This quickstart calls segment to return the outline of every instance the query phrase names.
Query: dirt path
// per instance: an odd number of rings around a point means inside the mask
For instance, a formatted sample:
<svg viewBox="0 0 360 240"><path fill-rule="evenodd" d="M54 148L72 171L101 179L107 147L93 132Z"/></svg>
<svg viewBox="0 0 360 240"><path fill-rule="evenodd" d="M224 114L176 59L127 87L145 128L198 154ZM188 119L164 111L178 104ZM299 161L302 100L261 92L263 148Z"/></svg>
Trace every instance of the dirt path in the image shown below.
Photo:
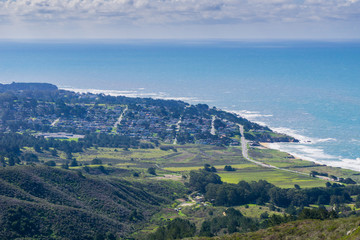
<svg viewBox="0 0 360 240"><path fill-rule="evenodd" d="M188 202L183 202L177 206L180 207L191 206L196 205L196 201L192 198L192 195L196 193L197 192L193 193L189 195L188 194L188 198L190 201L191 202L187 201Z"/></svg>

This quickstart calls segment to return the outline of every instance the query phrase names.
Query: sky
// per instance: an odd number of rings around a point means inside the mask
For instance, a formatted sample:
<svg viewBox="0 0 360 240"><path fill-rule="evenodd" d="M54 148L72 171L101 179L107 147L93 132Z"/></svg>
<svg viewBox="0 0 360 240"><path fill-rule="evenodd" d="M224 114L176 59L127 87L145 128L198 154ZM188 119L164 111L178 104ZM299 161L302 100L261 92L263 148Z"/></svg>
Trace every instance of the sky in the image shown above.
<svg viewBox="0 0 360 240"><path fill-rule="evenodd" d="M0 0L0 39L36 39L40 38L57 39L164 39L305 39L360 39L360 0Z"/></svg>

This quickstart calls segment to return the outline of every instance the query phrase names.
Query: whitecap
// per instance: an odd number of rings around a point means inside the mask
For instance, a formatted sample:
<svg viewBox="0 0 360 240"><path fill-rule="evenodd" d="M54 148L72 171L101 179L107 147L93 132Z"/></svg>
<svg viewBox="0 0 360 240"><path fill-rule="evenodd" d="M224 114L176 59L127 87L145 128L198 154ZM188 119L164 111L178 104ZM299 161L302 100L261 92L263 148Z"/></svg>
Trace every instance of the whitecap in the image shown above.
<svg viewBox="0 0 360 240"><path fill-rule="evenodd" d="M89 89L83 89L67 87L60 87L60 89L80 93L104 94L106 95L115 96L121 96L130 97L137 98L135 97L150 98L168 100L176 100L188 102L212 102L212 100L196 99L198 98L192 97L173 97L169 96L166 92L161 92L157 93L153 92L144 92L142 91L146 89L144 88L138 88L141 92L134 90L111 90Z"/></svg>
<svg viewBox="0 0 360 240"><path fill-rule="evenodd" d="M251 121L257 119L255 118L264 117L273 117L273 115L269 114L261 114L260 112L256 111L240 110L230 110L228 111L234 113Z"/></svg>

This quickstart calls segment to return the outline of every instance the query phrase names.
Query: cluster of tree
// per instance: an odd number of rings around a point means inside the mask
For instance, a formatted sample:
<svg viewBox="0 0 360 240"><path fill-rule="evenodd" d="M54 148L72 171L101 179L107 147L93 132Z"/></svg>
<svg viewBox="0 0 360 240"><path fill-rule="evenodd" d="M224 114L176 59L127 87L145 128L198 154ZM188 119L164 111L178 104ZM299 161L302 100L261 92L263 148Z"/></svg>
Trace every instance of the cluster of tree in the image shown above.
<svg viewBox="0 0 360 240"><path fill-rule="evenodd" d="M268 127L266 127L262 126L256 123L251 122L244 118L240 117L237 115L233 113L220 110L215 108L213 108L209 109L209 115L214 115L221 119L223 119L236 123L240 124L244 126L245 131L248 131L252 129L255 130L263 130L272 132L271 131Z"/></svg>
<svg viewBox="0 0 360 240"><path fill-rule="evenodd" d="M196 227L195 224L191 223L190 221L179 218L175 218L174 220L170 221L168 221L166 225L158 228L156 231L148 236L147 239L152 240L161 240L176 239L180 239L192 237L194 236L196 231Z"/></svg>
<svg viewBox="0 0 360 240"><path fill-rule="evenodd" d="M216 217L206 220L202 223L199 235L202 236L210 237L214 236L221 231L225 233L245 232L258 230L260 226L259 222L251 218L246 217L239 211L233 208L228 208L223 214L223 216Z"/></svg>
<svg viewBox="0 0 360 240"><path fill-rule="evenodd" d="M329 177L334 180L342 183L349 184L356 184L356 183L353 179L349 178L339 178L333 175L328 176L330 175L327 173L315 171L311 171L310 174L311 178L312 177L318 176Z"/></svg>
<svg viewBox="0 0 360 240"><path fill-rule="evenodd" d="M79 139L79 143L82 143L87 147L95 146L100 147L124 148L138 148L140 144L139 140L136 139L128 136L116 135L107 134L103 133L92 133L85 135L84 139ZM147 147L151 148L152 144L148 144L150 145L142 145L143 149Z"/></svg>
<svg viewBox="0 0 360 240"><path fill-rule="evenodd" d="M196 231L195 225L187 220L177 218L172 221L168 221L165 226L158 228L156 232L149 235L148 239L179 239L189 237L193 237L195 234L200 237L212 237L221 234L231 234L236 232L241 233L249 232L278 225L284 223L297 220L312 219L326 220L327 219L334 219L338 217L337 213L333 210L329 211L322 207L317 208L302 208L293 214L272 214L271 216L266 212L262 213L260 219L257 219L246 217L238 210L231 208L226 209L221 215L215 216L210 215L205 220L198 231Z"/></svg>
<svg viewBox="0 0 360 240"><path fill-rule="evenodd" d="M151 167L147 169L147 172L152 175L158 175L156 173L156 169L157 168Z"/></svg>
<svg viewBox="0 0 360 240"><path fill-rule="evenodd" d="M207 200L212 202L216 205L221 206L233 206L254 203L260 204L271 203L277 206L285 208L292 206L300 207L307 206L311 204L318 204L322 205L348 203L352 202L351 195L356 195L360 194L360 186L348 186L336 185L332 187L321 187L305 189L296 188L288 189L279 188L268 182L263 180L250 182L241 181L237 184L222 183L220 177L214 173L203 170L191 171L190 174L189 186L193 189L204 193Z"/></svg>
<svg viewBox="0 0 360 240"><path fill-rule="evenodd" d="M237 170L230 165L226 165L224 168L225 171L235 171Z"/></svg>
<svg viewBox="0 0 360 240"><path fill-rule="evenodd" d="M160 145L160 150L166 151L171 150L175 152L177 152L177 150L174 146L164 145Z"/></svg>
<svg viewBox="0 0 360 240"><path fill-rule="evenodd" d="M209 164L204 164L204 170L208 172L217 172L217 169L213 166L212 166Z"/></svg>
<svg viewBox="0 0 360 240"><path fill-rule="evenodd" d="M207 185L212 183L215 184L222 184L221 178L218 175L208 171L202 170L198 171L191 171L189 175L190 175L190 177L188 185L192 190L197 191L204 193L206 192L206 187Z"/></svg>
<svg viewBox="0 0 360 240"><path fill-rule="evenodd" d="M83 139L79 139L79 141L63 141L51 138L46 139L42 137L38 137L28 134L11 133L0 133L0 164L3 162L4 158L8 158L8 164L13 165L19 163L20 161L31 162L38 162L38 157L34 154L26 153L22 154L21 148L26 147L32 147L36 152L40 153L44 151L49 151L54 156L58 155L57 151L64 151L67 155L68 159L72 159L72 153L81 152L85 149L91 147L109 147L130 148L128 147L138 148L141 143L137 139L125 136L116 135L100 134L95 133L86 135ZM153 145L149 143L141 146L142 148L153 147Z"/></svg>

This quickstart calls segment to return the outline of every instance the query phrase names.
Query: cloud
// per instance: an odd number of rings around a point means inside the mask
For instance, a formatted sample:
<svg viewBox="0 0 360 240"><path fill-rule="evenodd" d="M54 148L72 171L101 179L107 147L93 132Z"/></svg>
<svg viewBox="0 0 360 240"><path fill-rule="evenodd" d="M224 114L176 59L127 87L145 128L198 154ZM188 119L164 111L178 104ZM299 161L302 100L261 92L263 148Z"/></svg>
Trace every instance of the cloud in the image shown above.
<svg viewBox="0 0 360 240"><path fill-rule="evenodd" d="M329 19L334 19L351 20L359 18L360 8L359 1L355 0L8 0L4 1L0 1L0 22L10 21L17 22L33 22L66 21L70 22L83 21L90 21L102 23L153 24L194 23L198 22L203 23L218 23L231 22L235 23L244 22L275 21L279 22L284 21L317 21Z"/></svg>
<svg viewBox="0 0 360 240"><path fill-rule="evenodd" d="M230 36L234 31L231 26L243 26L256 37L260 34L260 30L253 30L250 26L261 26L265 24L282 28L281 24L305 24L312 23L317 24L326 22L334 28L338 22L347 23L346 28L340 27L351 33L355 32L359 29L349 29L355 24L360 22L360 0L354 0L0 0L0 37L8 36L36 35L41 32L46 33L52 32L57 36L61 36L63 30L68 36L89 34L94 37L94 31L110 36L112 32L117 32L119 36L140 36L146 29L150 37L152 33L158 31L161 36L171 32L172 36L182 37L180 32L174 29L178 28L196 35L199 31L195 27L200 25L203 33L217 37L224 33ZM267 31L268 26L263 26L262 31ZM213 34L216 30L219 35Z"/></svg>

